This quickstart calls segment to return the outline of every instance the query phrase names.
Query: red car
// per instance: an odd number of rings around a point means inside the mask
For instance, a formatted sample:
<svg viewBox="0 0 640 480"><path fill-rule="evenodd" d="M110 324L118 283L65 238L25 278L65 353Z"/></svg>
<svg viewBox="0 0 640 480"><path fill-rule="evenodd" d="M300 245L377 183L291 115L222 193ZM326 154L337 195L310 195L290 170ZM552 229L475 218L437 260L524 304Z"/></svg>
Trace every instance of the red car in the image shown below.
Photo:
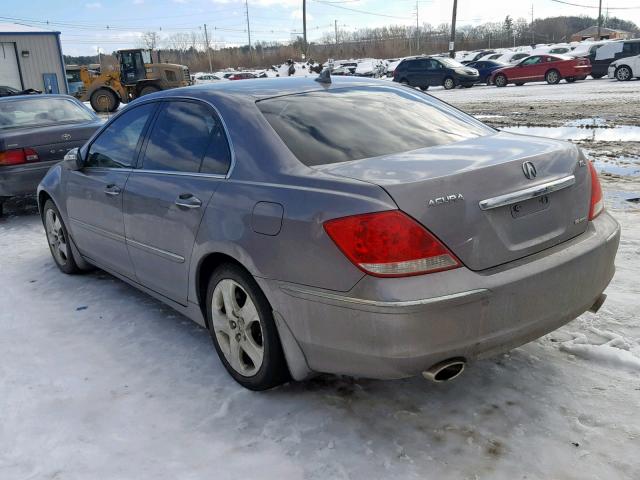
<svg viewBox="0 0 640 480"><path fill-rule="evenodd" d="M240 72L232 75L227 78L230 80L238 80L251 79L258 78L255 74L248 72Z"/></svg>
<svg viewBox="0 0 640 480"><path fill-rule="evenodd" d="M524 59L516 65L504 67L493 72L490 81L499 87L503 87L510 83L521 85L525 83L545 80L549 84L557 84L561 79L565 79L569 84L577 80L584 80L591 72L591 64L587 58L577 58L561 55L533 55Z"/></svg>

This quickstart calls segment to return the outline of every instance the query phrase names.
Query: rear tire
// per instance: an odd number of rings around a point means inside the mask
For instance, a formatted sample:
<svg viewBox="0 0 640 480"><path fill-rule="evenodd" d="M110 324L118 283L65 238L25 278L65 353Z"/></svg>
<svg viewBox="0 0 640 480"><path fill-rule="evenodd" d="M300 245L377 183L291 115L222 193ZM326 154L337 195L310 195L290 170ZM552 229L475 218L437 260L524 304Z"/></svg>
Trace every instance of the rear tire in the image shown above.
<svg viewBox="0 0 640 480"><path fill-rule="evenodd" d="M518 82L520 83L515 83L515 86L522 86L525 84L522 82Z"/></svg>
<svg viewBox="0 0 640 480"><path fill-rule="evenodd" d="M443 86L446 90L450 90L454 88L455 88L456 85L454 79L450 77L446 77L443 81Z"/></svg>
<svg viewBox="0 0 640 480"><path fill-rule="evenodd" d="M152 85L147 85L140 90L139 96L143 96L160 91L161 90L159 87Z"/></svg>
<svg viewBox="0 0 640 480"><path fill-rule="evenodd" d="M46 200L42 213L42 219L47 239L53 259L57 266L63 273L70 274L76 274L81 272L74 258L71 243L71 239L59 211L55 205L51 200Z"/></svg>
<svg viewBox="0 0 640 480"><path fill-rule="evenodd" d="M120 100L114 92L106 88L99 88L90 95L90 103L95 112L102 113L107 113L116 111L120 104Z"/></svg>
<svg viewBox="0 0 640 480"><path fill-rule="evenodd" d="M507 76L503 74L499 74L495 76L494 80L494 84L498 87L506 87L508 83Z"/></svg>
<svg viewBox="0 0 640 480"><path fill-rule="evenodd" d="M566 77L565 79L567 83L573 83L578 79L575 77Z"/></svg>
<svg viewBox="0 0 640 480"><path fill-rule="evenodd" d="M615 76L618 81L630 81L633 76L630 67L626 66L627 65L623 65L618 67L615 71Z"/></svg>
<svg viewBox="0 0 640 480"><path fill-rule="evenodd" d="M592 79L600 79L605 75L603 74L594 74L592 73L591 75Z"/></svg>
<svg viewBox="0 0 640 480"><path fill-rule="evenodd" d="M547 71L545 75L545 79L548 84L558 84L561 79L561 77L558 71L554 69L550 69L552 70Z"/></svg>
<svg viewBox="0 0 640 480"><path fill-rule="evenodd" d="M290 380L290 376L269 302L251 274L238 265L229 263L221 265L213 273L209 281L206 300L208 328L219 357L229 374L240 384L246 388L258 391L270 389Z"/></svg>
<svg viewBox="0 0 640 480"><path fill-rule="evenodd" d="M402 85L409 86L409 84L408 80L403 78L403 79L400 80L400 84Z"/></svg>
<svg viewBox="0 0 640 480"><path fill-rule="evenodd" d="M423 86L419 87L421 89L419 90L426 91L427 91L429 87L428 84L427 86Z"/></svg>

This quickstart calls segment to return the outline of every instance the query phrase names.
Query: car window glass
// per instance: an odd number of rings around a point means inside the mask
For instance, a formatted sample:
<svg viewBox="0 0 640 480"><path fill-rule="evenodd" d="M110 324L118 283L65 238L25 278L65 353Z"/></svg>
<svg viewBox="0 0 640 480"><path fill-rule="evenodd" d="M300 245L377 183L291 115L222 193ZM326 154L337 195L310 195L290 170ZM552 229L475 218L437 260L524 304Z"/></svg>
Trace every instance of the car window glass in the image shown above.
<svg viewBox="0 0 640 480"><path fill-rule="evenodd" d="M209 108L199 103L179 101L172 101L164 104L153 126L145 151L143 162L143 168L149 170L192 172L198 172L216 122Z"/></svg>
<svg viewBox="0 0 640 480"><path fill-rule="evenodd" d="M122 168L131 167L136 160L137 146L145 125L157 104L151 103L132 108L121 115L110 124L97 138L91 145L87 159L86 166L91 167L114 168Z"/></svg>
<svg viewBox="0 0 640 480"><path fill-rule="evenodd" d="M442 68L442 65L436 60L429 60L428 63L428 68L431 69L438 69Z"/></svg>
<svg viewBox="0 0 640 480"><path fill-rule="evenodd" d="M61 124L62 123L82 123L96 120L95 116L79 102L62 97L53 97L42 95L35 95L28 98L22 98L0 103L0 130L25 127L36 127Z"/></svg>
<svg viewBox="0 0 640 480"><path fill-rule="evenodd" d="M258 107L279 136L301 162L309 166L336 163L403 152L431 146L447 144L492 133L492 130L462 113L432 98L395 88L382 87L332 89L325 92L312 92L268 99L257 102Z"/></svg>
<svg viewBox="0 0 640 480"><path fill-rule="evenodd" d="M231 154L228 142L223 126L219 119L214 118L216 123L213 127L208 146L201 167L201 173L224 175L228 172L231 162Z"/></svg>
<svg viewBox="0 0 640 480"><path fill-rule="evenodd" d="M532 65L540 63L541 59L541 57L537 56L531 56L533 57L526 58L526 59L522 61L522 65Z"/></svg>

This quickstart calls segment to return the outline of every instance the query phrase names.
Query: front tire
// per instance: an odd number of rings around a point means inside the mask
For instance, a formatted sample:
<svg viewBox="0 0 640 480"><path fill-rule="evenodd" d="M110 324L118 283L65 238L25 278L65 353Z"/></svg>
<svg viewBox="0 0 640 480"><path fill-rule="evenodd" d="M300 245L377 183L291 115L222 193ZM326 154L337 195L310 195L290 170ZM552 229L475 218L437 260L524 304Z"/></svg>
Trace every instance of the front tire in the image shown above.
<svg viewBox="0 0 640 480"><path fill-rule="evenodd" d="M548 71L545 75L545 79L548 84L558 84L561 78L561 77L558 71L554 69Z"/></svg>
<svg viewBox="0 0 640 480"><path fill-rule="evenodd" d="M618 81L628 81L632 78L632 74L631 70L628 66L624 65L618 67L615 71L615 76Z"/></svg>
<svg viewBox="0 0 640 480"><path fill-rule="evenodd" d="M450 90L456 87L454 79L450 77L446 77L443 81L443 86L446 90Z"/></svg>
<svg viewBox="0 0 640 480"><path fill-rule="evenodd" d="M246 388L257 391L266 390L287 382L290 377L270 305L264 294L252 276L240 266L232 264L223 264L214 271L209 281L207 293L207 315L208 327L218 355L229 374L240 384Z"/></svg>
<svg viewBox="0 0 640 480"><path fill-rule="evenodd" d="M106 88L99 88L90 95L90 103L95 112L102 113L115 112L120 104L120 100L114 92Z"/></svg>
<svg viewBox="0 0 640 480"><path fill-rule="evenodd" d="M75 274L81 271L76 262L73 256L70 238L66 227L58 209L51 200L47 200L44 205L42 216L44 226L51 253L57 266L63 273L70 274Z"/></svg>

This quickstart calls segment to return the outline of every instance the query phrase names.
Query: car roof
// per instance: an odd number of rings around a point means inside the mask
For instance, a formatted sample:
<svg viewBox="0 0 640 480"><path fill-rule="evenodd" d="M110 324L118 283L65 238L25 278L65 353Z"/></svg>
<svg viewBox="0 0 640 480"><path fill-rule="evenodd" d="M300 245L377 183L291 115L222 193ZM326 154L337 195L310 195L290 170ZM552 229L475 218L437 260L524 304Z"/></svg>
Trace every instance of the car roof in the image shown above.
<svg viewBox="0 0 640 480"><path fill-rule="evenodd" d="M370 79L363 77L333 76L331 84L326 84L315 81L316 74L303 77L286 77L250 79L239 82L227 82L203 84L157 92L146 96L143 98L182 96L186 96L206 99L213 97L232 97L239 100L249 97L254 100L314 91L330 90L334 88L354 87L393 86L389 81Z"/></svg>

